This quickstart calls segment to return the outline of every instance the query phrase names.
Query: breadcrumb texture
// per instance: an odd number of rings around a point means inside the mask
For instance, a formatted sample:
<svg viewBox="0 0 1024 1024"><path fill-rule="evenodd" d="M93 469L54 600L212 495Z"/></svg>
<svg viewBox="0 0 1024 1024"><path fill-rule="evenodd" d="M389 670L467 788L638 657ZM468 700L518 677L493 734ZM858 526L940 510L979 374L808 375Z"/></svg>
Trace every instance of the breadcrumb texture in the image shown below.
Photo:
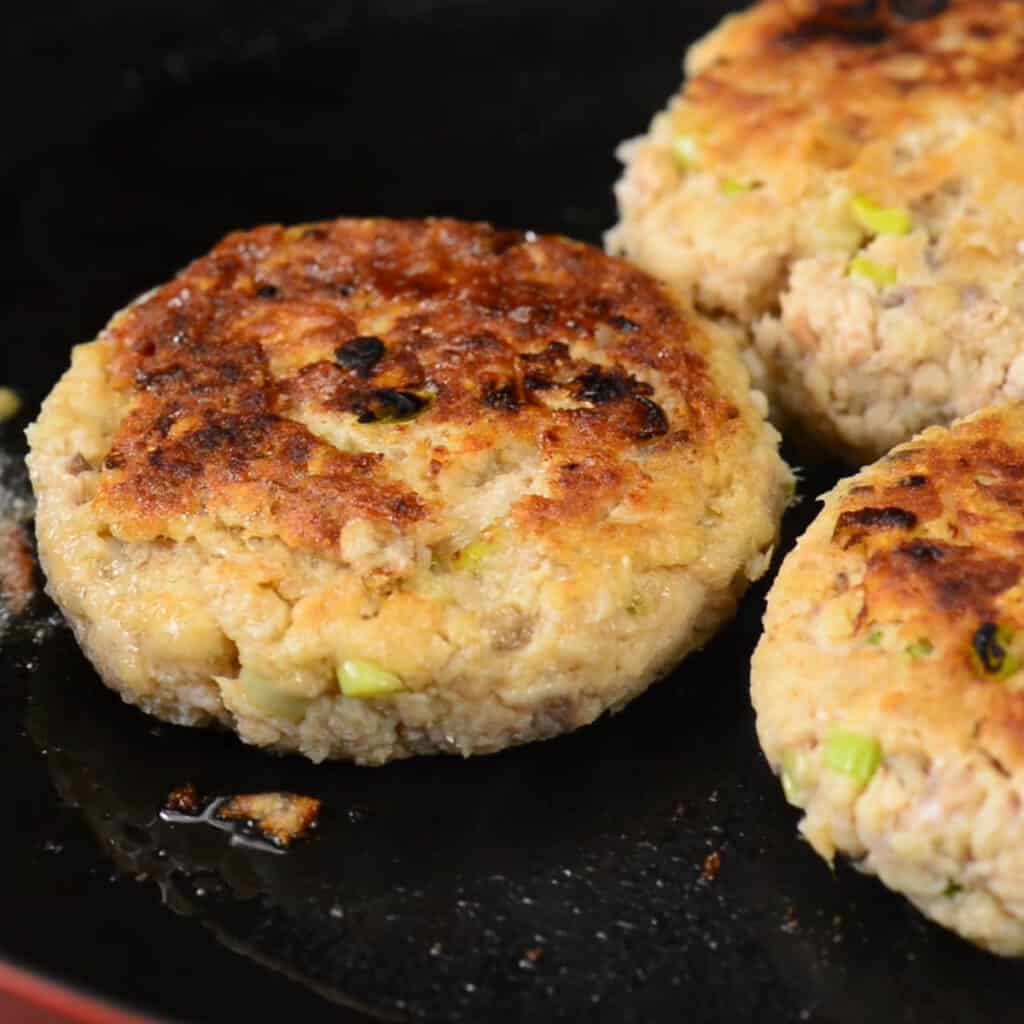
<svg viewBox="0 0 1024 1024"><path fill-rule="evenodd" d="M950 429L933 427L826 495L823 510L785 562L769 596L764 634L753 659L752 684L759 736L772 768L783 773L789 799L805 809L800 831L826 860L839 851L910 899L928 916L986 948L1005 955L1024 955L1024 571L1024 407L1015 404L973 415ZM881 762L866 783L828 764L829 736L837 729L879 743Z"/></svg>
<svg viewBox="0 0 1024 1024"><path fill-rule="evenodd" d="M373 764L429 752L481 753L571 730L625 703L714 633L749 582L764 571L792 479L733 346L683 316L667 290L636 269L579 243L447 221L342 220L293 228L270 226L231 235L171 281L117 314L95 342L81 346L29 432L40 556L53 594L103 679L127 700L172 723L224 725L259 747Z"/></svg>
<svg viewBox="0 0 1024 1024"><path fill-rule="evenodd" d="M945 424L997 401L1024 399L1024 17L1019 0L960 0L900 4L766 0L727 20L687 54L685 85L644 136L621 145L625 172L616 189L621 221L607 236L608 247L657 275L736 335L757 386L767 391L780 424L857 462L869 461L930 424ZM878 234L855 216L858 198L909 215L909 231ZM859 276L852 261L868 261L882 272ZM681 158L672 149L683 138Z"/></svg>

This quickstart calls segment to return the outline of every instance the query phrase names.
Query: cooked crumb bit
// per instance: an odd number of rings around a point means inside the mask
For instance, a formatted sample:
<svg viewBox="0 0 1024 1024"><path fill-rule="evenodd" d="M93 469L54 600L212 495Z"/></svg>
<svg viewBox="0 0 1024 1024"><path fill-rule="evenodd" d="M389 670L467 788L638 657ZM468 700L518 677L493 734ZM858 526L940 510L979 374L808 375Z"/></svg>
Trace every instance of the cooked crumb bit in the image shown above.
<svg viewBox="0 0 1024 1024"><path fill-rule="evenodd" d="M181 814L194 815L199 813L202 808L202 802L195 787L191 782L172 790L165 801L164 810Z"/></svg>
<svg viewBox="0 0 1024 1024"><path fill-rule="evenodd" d="M21 407L21 400L17 393L12 389L7 387L0 387L0 423L6 422L16 416Z"/></svg>
<svg viewBox="0 0 1024 1024"><path fill-rule="evenodd" d="M524 967L535 966L543 959L544 951L543 947L538 946L527 949L523 951L520 961L520 965Z"/></svg>
<svg viewBox="0 0 1024 1024"><path fill-rule="evenodd" d="M19 524L9 522L0 526L0 588L0 594L7 609L12 615L19 615L24 612L35 594L35 586L34 575L35 563L29 539L24 527Z"/></svg>
<svg viewBox="0 0 1024 1024"><path fill-rule="evenodd" d="M717 878L721 865L721 860L719 852L712 852L706 856L702 867L701 876L704 881L710 882Z"/></svg>
<svg viewBox="0 0 1024 1024"><path fill-rule="evenodd" d="M215 817L225 821L237 821L249 823L265 838L282 847L288 847L296 840L302 838L315 827L322 802L313 798L287 793L263 793L234 796L228 799L216 808Z"/></svg>

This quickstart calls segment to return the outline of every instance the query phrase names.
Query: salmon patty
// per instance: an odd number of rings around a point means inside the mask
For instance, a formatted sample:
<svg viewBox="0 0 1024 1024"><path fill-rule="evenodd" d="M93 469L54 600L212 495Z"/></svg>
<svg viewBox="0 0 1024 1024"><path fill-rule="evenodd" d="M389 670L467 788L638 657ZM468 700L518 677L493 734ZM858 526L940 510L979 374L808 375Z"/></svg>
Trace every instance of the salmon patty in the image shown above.
<svg viewBox="0 0 1024 1024"><path fill-rule="evenodd" d="M608 247L665 280L739 339L756 385L767 392L779 425L854 462L870 461L930 424L945 424L995 402L1024 398L1024 9L1017 0L972 0L852 3L839 0L765 0L730 18L688 53L683 90L653 122L647 135L620 148L627 169L617 187L621 223L608 236Z"/></svg>
<svg viewBox="0 0 1024 1024"><path fill-rule="evenodd" d="M1024 955L1024 466L1024 405L1014 404L977 414L949 428L932 427L873 466L840 484L825 499L824 509L785 561L769 596L764 635L753 659L752 686L760 741L791 802L805 810L800 831L828 861L839 851L915 903L927 916L999 954Z"/></svg>
<svg viewBox="0 0 1024 1024"><path fill-rule="evenodd" d="M765 567L792 479L733 346L684 316L669 293L645 274L580 243L448 221L341 220L292 228L269 226L231 235L169 282L117 314L96 341L81 346L29 432L39 548L49 587L104 681L135 705L172 723L224 725L259 747L371 764L429 752L482 753L574 729L624 704L709 638Z"/></svg>

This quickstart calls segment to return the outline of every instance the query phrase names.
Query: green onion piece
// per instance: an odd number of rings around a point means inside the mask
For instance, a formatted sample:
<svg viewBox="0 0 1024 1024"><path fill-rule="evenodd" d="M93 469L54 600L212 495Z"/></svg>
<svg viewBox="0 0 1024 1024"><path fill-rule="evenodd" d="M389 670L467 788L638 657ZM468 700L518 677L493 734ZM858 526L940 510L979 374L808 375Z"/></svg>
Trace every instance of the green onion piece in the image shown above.
<svg viewBox="0 0 1024 1024"><path fill-rule="evenodd" d="M398 676L385 670L375 662L367 660L344 660L338 669L338 678L341 691L344 696L359 699L368 699L395 694L405 689L403 682Z"/></svg>
<svg viewBox="0 0 1024 1024"><path fill-rule="evenodd" d="M680 135L675 138L672 144L672 153L679 168L683 170L693 170L699 162L700 154L699 147L695 139L688 135Z"/></svg>
<svg viewBox="0 0 1024 1024"><path fill-rule="evenodd" d="M453 558L453 564L456 569L467 572L475 576L479 575L485 562L497 551L497 544L481 537L475 540L457 552Z"/></svg>
<svg viewBox="0 0 1024 1024"><path fill-rule="evenodd" d="M901 236L909 233L912 228L912 217L909 210L903 207L883 207L862 194L853 198L851 206L855 219L866 232L875 235Z"/></svg>
<svg viewBox="0 0 1024 1024"><path fill-rule="evenodd" d="M874 629L869 634L867 638L867 644L874 646L880 646L884 638L884 632L880 629Z"/></svg>
<svg viewBox="0 0 1024 1024"><path fill-rule="evenodd" d="M1015 634L1009 628L989 622L979 627L972 637L970 655L971 665L976 675L983 678L1002 680L1017 672L1021 667L1020 657L1010 649Z"/></svg>
<svg viewBox="0 0 1024 1024"><path fill-rule="evenodd" d="M898 272L896 267L878 263L864 257L855 257L849 265L849 276L863 278L871 281L880 287L890 286L896 283L898 279Z"/></svg>
<svg viewBox="0 0 1024 1024"><path fill-rule="evenodd" d="M952 880L949 880L943 892L943 896L948 899L954 898L962 892L964 887Z"/></svg>
<svg viewBox="0 0 1024 1024"><path fill-rule="evenodd" d="M926 637L920 637L914 642L908 645L905 650L907 655L914 660L918 660L931 654L934 650L934 644Z"/></svg>
<svg viewBox="0 0 1024 1024"><path fill-rule="evenodd" d="M282 719L297 724L303 719L310 704L310 700L284 692L265 680L242 674L239 681L247 703L257 710L269 716Z"/></svg>
<svg viewBox="0 0 1024 1024"><path fill-rule="evenodd" d="M783 756L781 776L781 781L786 799L791 805L802 806L810 765L810 758L808 752L801 750L787 750Z"/></svg>
<svg viewBox="0 0 1024 1024"><path fill-rule="evenodd" d="M736 179L730 178L726 178L721 183L720 188L723 194L730 196L746 193L757 189L761 186L759 182L752 182L746 183Z"/></svg>
<svg viewBox="0 0 1024 1024"><path fill-rule="evenodd" d="M825 765L834 771L847 775L863 786L869 782L881 762L881 747L877 739L860 734L839 729L833 729L826 738L823 755Z"/></svg>

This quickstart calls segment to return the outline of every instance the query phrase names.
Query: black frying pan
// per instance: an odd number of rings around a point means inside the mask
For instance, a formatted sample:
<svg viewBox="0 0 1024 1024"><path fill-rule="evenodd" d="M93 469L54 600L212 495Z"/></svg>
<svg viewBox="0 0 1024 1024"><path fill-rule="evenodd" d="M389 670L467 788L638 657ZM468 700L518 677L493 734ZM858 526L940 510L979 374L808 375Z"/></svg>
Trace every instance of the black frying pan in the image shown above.
<svg viewBox="0 0 1024 1024"><path fill-rule="evenodd" d="M748 660L759 631L764 586L749 594L736 621L704 652L624 712L571 737L472 761L433 758L372 770L268 757L224 736L157 725L104 690L43 598L4 640L0 692L0 757L5 831L0 853L0 955L56 979L165 1018L195 1021L298 1019L307 1024L369 1020L679 1022L816 1020L859 1023L1016 1020L1024 1003L1024 967L983 954L926 922L901 900L840 863L832 874L795 835L795 819L757 749L747 694ZM122 1L64 9L38 3L7 24L0 44L7 87L0 165L7 202L1 380L26 396L26 414L3 430L3 449L22 453L20 431L66 363L70 344L94 336L109 314L237 226L348 214L451 215L598 240L613 218L614 144L641 129L678 83L683 46L722 15L726 4L661 6L656 0L500 3L412 0L141 5ZM320 833L285 856L233 845L223 831L162 823L156 815L169 789L188 780L208 794L288 788L324 799ZM815 511L808 499L787 518L787 545ZM811 496L836 478L822 468L805 485Z"/></svg>

